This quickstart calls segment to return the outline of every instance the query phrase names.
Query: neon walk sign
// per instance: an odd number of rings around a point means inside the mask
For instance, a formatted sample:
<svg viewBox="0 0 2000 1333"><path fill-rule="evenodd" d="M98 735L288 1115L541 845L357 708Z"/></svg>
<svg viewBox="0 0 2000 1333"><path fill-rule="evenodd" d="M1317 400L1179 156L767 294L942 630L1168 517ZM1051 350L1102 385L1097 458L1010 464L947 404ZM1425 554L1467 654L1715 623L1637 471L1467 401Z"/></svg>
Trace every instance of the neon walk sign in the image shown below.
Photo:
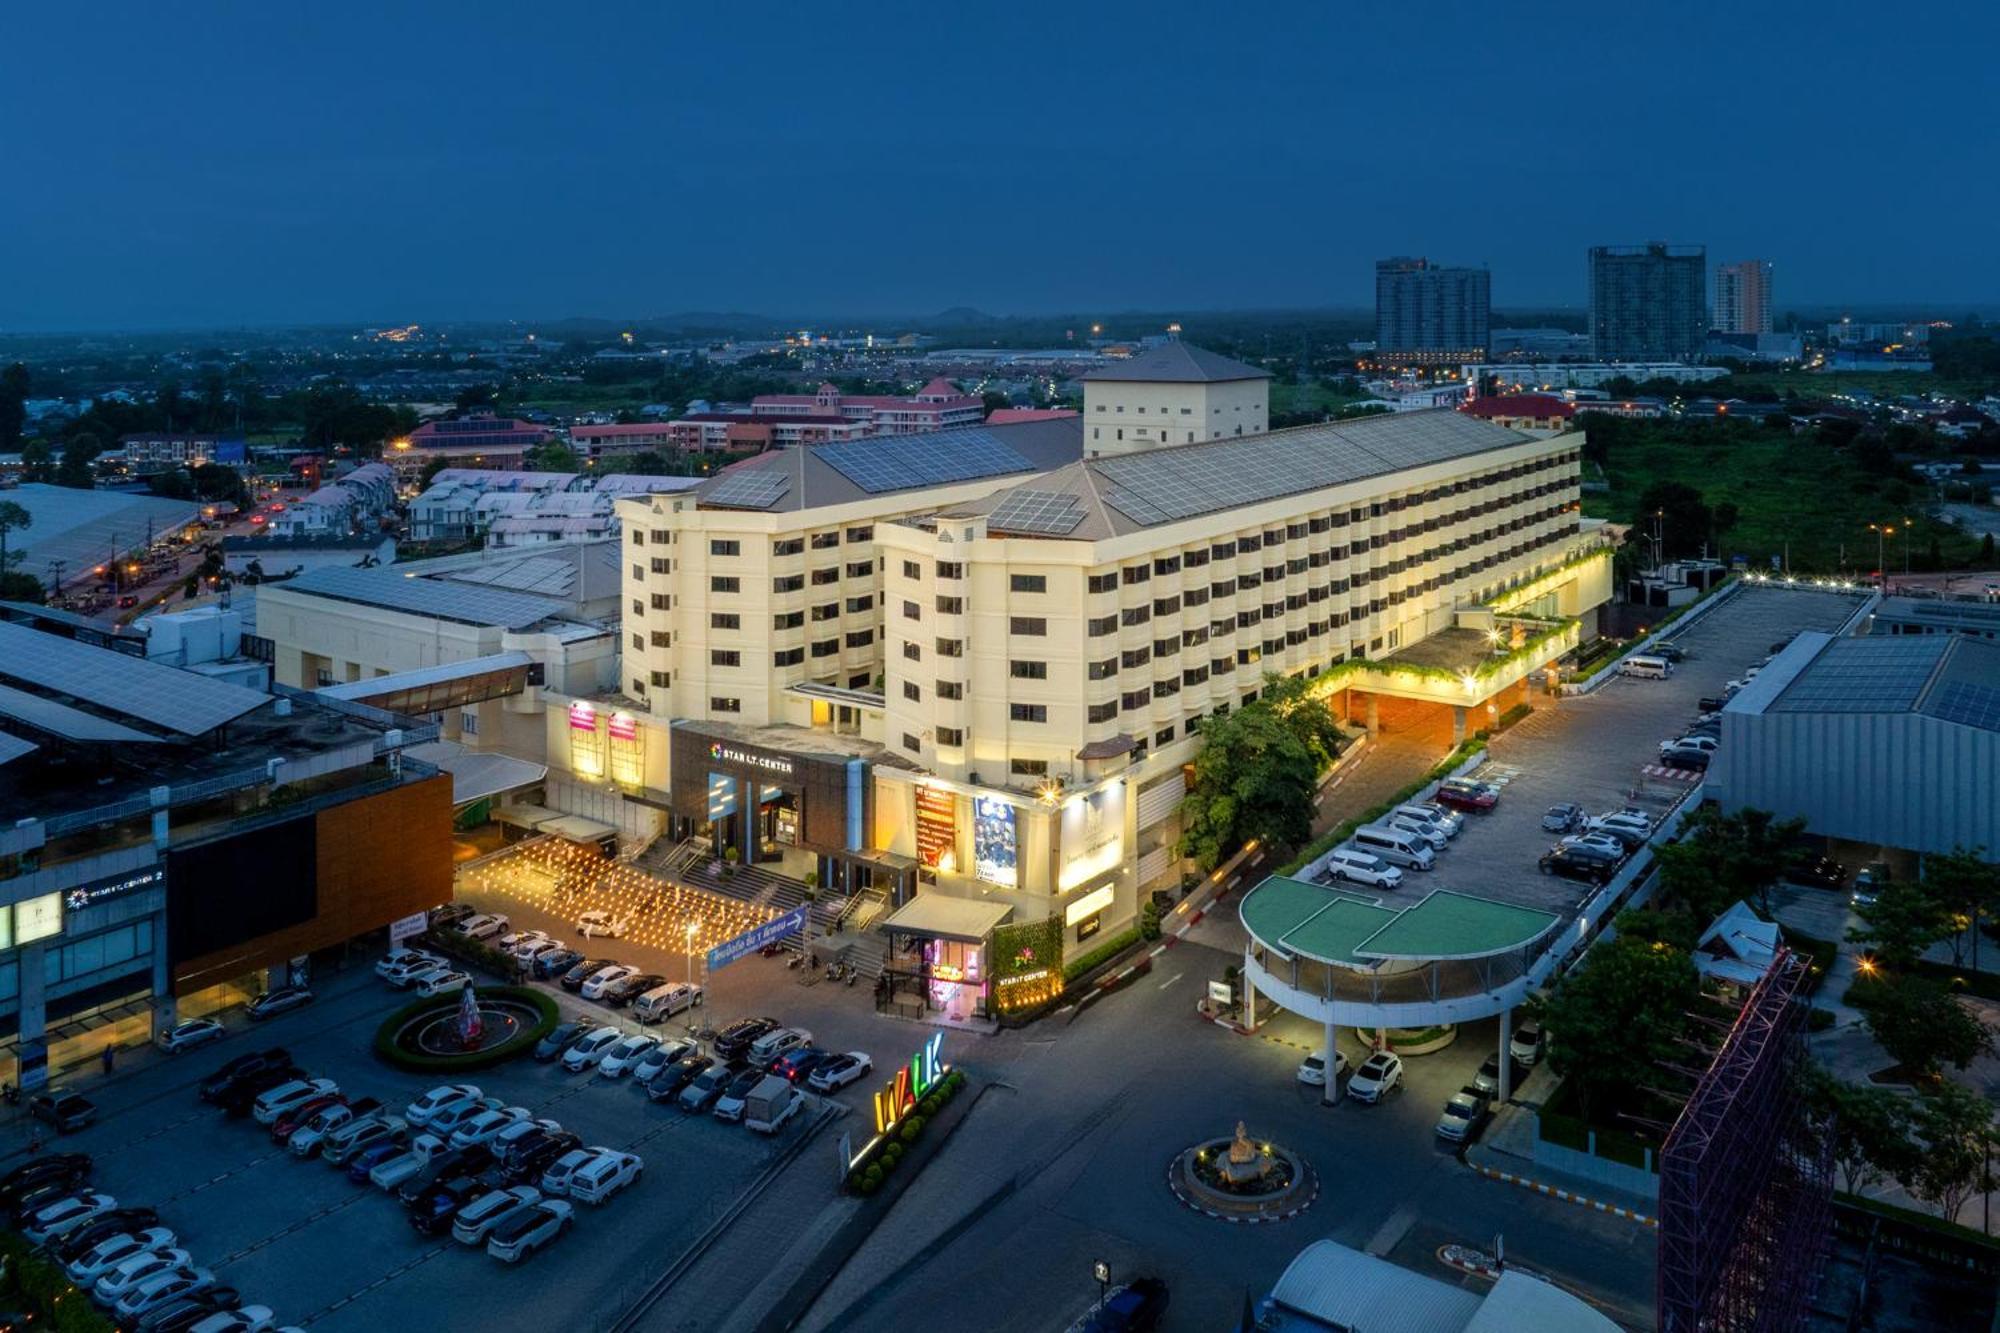
<svg viewBox="0 0 2000 1333"><path fill-rule="evenodd" d="M896 1073L894 1081L874 1095L875 1130L878 1137L887 1134L912 1113L925 1096L936 1088L950 1067L941 1061L942 1032L931 1036Z"/></svg>

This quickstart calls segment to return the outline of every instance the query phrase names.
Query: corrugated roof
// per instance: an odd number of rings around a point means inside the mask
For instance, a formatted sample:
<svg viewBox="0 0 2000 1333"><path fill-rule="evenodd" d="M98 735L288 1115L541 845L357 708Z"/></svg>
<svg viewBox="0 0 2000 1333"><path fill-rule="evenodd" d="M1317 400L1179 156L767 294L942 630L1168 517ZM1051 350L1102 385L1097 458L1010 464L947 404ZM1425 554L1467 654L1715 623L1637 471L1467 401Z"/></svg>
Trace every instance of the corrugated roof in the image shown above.
<svg viewBox="0 0 2000 1333"><path fill-rule="evenodd" d="M30 729L78 742L154 743L161 739L73 707L10 687L0 686L0 714Z"/></svg>
<svg viewBox="0 0 2000 1333"><path fill-rule="evenodd" d="M1769 713L1920 713L1938 720L2000 732L2000 644L1955 633L1829 638L1763 707ZM1738 711L1756 711L1762 676L1744 693L1751 696ZM1782 660L1767 671L1783 667Z"/></svg>
<svg viewBox="0 0 2000 1333"><path fill-rule="evenodd" d="M489 625L518 630L569 611L569 603L555 598L478 585L461 579L446 581L405 575L392 569L319 568L272 588L473 625Z"/></svg>
<svg viewBox="0 0 2000 1333"><path fill-rule="evenodd" d="M34 483L8 489L4 498L23 506L33 516L32 526L9 533L11 567L40 579L49 577L51 560L63 561L65 580L75 581L114 552L119 555L144 546L148 539L165 536L201 517L201 503L107 490L89 490Z"/></svg>
<svg viewBox="0 0 2000 1333"><path fill-rule="evenodd" d="M1284 1270L1271 1292L1271 1300L1279 1306L1337 1329L1364 1330L1368 1333L1463 1333L1479 1311L1482 1298L1470 1292L1327 1239L1308 1245Z"/></svg>
<svg viewBox="0 0 2000 1333"><path fill-rule="evenodd" d="M1443 960L1485 957L1528 945L1559 925L1559 918L1553 913L1440 889L1396 916L1394 920L1360 943L1353 951L1362 958Z"/></svg>
<svg viewBox="0 0 2000 1333"><path fill-rule="evenodd" d="M1087 381L1162 383L1209 383L1271 378L1270 372L1173 338L1125 359L1089 371L1082 378Z"/></svg>
<svg viewBox="0 0 2000 1333"><path fill-rule="evenodd" d="M0 678L89 704L98 709L188 736L200 736L270 702L269 695L127 654L93 646L10 623L0 622Z"/></svg>

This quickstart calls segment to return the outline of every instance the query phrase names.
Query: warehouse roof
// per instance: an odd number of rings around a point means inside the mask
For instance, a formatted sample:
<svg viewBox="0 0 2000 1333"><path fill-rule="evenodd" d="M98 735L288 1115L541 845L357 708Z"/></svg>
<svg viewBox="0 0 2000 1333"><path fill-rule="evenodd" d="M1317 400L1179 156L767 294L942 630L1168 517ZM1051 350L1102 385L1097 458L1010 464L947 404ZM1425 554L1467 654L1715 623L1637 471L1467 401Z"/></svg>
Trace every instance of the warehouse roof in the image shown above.
<svg viewBox="0 0 2000 1333"><path fill-rule="evenodd" d="M1915 713L1988 731L2000 731L2000 644L1962 635L1875 635L1847 638L1803 634L1768 671L1781 677L1764 690L1762 676L1731 705L1733 711L1780 713ZM1793 653L1804 660L1794 666Z"/></svg>
<svg viewBox="0 0 2000 1333"><path fill-rule="evenodd" d="M1082 378L1088 381L1159 383L1212 383L1271 378L1270 372L1175 339L1135 353L1131 358L1115 361L1087 372Z"/></svg>
<svg viewBox="0 0 2000 1333"><path fill-rule="evenodd" d="M111 490L74 488L33 483L8 489L4 498L20 505L32 515L32 524L9 534L10 563L17 570L46 580L52 560L62 562L65 582L74 582L112 554L124 555L201 518L201 503Z"/></svg>

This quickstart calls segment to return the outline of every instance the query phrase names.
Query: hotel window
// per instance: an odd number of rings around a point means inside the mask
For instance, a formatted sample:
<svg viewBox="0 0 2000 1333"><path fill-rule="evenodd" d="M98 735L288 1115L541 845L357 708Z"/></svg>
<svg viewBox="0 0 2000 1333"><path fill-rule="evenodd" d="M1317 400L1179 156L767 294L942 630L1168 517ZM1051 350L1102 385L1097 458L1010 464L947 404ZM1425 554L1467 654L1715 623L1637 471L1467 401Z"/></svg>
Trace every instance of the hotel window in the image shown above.
<svg viewBox="0 0 2000 1333"><path fill-rule="evenodd" d="M1147 582L1150 578L1151 572L1148 567L1142 565L1122 568L1120 572L1123 583L1129 586Z"/></svg>
<svg viewBox="0 0 2000 1333"><path fill-rule="evenodd" d="M921 745L919 739L914 735L905 732L901 739L902 747L914 753L921 752Z"/></svg>
<svg viewBox="0 0 2000 1333"><path fill-rule="evenodd" d="M800 628L804 622L804 613L800 610L773 615L773 628L777 631Z"/></svg>
<svg viewBox="0 0 2000 1333"><path fill-rule="evenodd" d="M774 654L773 659L774 665L778 667L787 667L801 665L804 659L804 649L797 647L780 651Z"/></svg>
<svg viewBox="0 0 2000 1333"><path fill-rule="evenodd" d="M915 601L905 600L902 604L902 614L904 618L911 620L921 620L921 609Z"/></svg>
<svg viewBox="0 0 2000 1333"><path fill-rule="evenodd" d="M659 593L652 593L650 597L650 604L653 609L665 611L671 609L671 594Z"/></svg>
<svg viewBox="0 0 2000 1333"><path fill-rule="evenodd" d="M1165 616L1177 614L1181 606L1181 598L1176 595L1163 598L1156 598L1153 604L1153 610L1156 615Z"/></svg>
<svg viewBox="0 0 2000 1333"><path fill-rule="evenodd" d="M963 686L962 682L943 680L934 681L934 692L939 699L948 700L961 700L963 696Z"/></svg>
<svg viewBox="0 0 2000 1333"><path fill-rule="evenodd" d="M1210 590L1205 587L1188 589L1183 596L1184 607L1192 608L1206 605L1210 599Z"/></svg>
<svg viewBox="0 0 2000 1333"><path fill-rule="evenodd" d="M1021 636L1038 637L1047 636L1047 622L1044 617L1010 617L1010 633Z"/></svg>
<svg viewBox="0 0 2000 1333"><path fill-rule="evenodd" d="M729 650L717 649L710 652L711 665L719 667L735 667L740 665L740 653L736 650Z"/></svg>
<svg viewBox="0 0 2000 1333"><path fill-rule="evenodd" d="M729 697L711 697L710 704L710 710L714 713L726 713L731 714L740 713L741 709L740 699Z"/></svg>
<svg viewBox="0 0 2000 1333"><path fill-rule="evenodd" d="M902 647L903 656L908 660L917 661L921 659L921 647L914 642L904 641Z"/></svg>
<svg viewBox="0 0 2000 1333"><path fill-rule="evenodd" d="M1096 594L1116 591L1119 584L1119 576L1114 572L1088 576L1087 588L1089 593Z"/></svg>
<svg viewBox="0 0 2000 1333"><path fill-rule="evenodd" d="M1206 566L1210 562L1211 554L1210 549L1201 548L1185 552L1182 557L1183 567L1187 570Z"/></svg>
<svg viewBox="0 0 2000 1333"><path fill-rule="evenodd" d="M962 562L954 562L938 561L935 566L936 577L950 579L959 579L964 577L964 566Z"/></svg>
<svg viewBox="0 0 2000 1333"><path fill-rule="evenodd" d="M1205 682L1209 676L1209 669L1205 666L1188 668L1183 671L1183 683L1189 686L1199 685Z"/></svg>
<svg viewBox="0 0 2000 1333"><path fill-rule="evenodd" d="M941 745L956 747L962 747L964 743L964 733L961 728L939 727L936 731L937 742Z"/></svg>
<svg viewBox="0 0 2000 1333"><path fill-rule="evenodd" d="M870 561L848 563L846 567L846 573L849 578L863 578L872 576L876 569L874 562Z"/></svg>
<svg viewBox="0 0 2000 1333"><path fill-rule="evenodd" d="M1150 622L1151 615L1150 605L1123 609L1120 614L1121 624L1128 627L1142 625Z"/></svg>
<svg viewBox="0 0 2000 1333"><path fill-rule="evenodd" d="M831 602L814 606L811 610L811 619L816 623L838 619L840 613L838 602Z"/></svg>
<svg viewBox="0 0 2000 1333"><path fill-rule="evenodd" d="M1111 616L1092 618L1087 622L1087 634L1093 638L1116 633L1118 626L1118 619L1115 615Z"/></svg>
<svg viewBox="0 0 2000 1333"><path fill-rule="evenodd" d="M1236 553L1237 545L1234 541L1214 543L1210 549L1210 555L1216 560L1232 558Z"/></svg>
<svg viewBox="0 0 2000 1333"><path fill-rule="evenodd" d="M816 658L834 656L839 652L840 643L838 639L828 639L814 642L811 646L811 655Z"/></svg>
<svg viewBox="0 0 2000 1333"><path fill-rule="evenodd" d="M644 637L640 634L635 632L631 636L632 646L635 651L643 650L645 646Z"/></svg>
<svg viewBox="0 0 2000 1333"><path fill-rule="evenodd" d="M718 557L729 556L737 556L740 552L740 544L737 540L711 539L709 543L709 555Z"/></svg>
<svg viewBox="0 0 2000 1333"><path fill-rule="evenodd" d="M1045 777L1049 768L1046 760L1010 759L1010 775L1020 777Z"/></svg>
<svg viewBox="0 0 2000 1333"><path fill-rule="evenodd" d="M650 675L650 684L657 688L668 688L670 684L670 674L662 671L652 671Z"/></svg>
<svg viewBox="0 0 2000 1333"><path fill-rule="evenodd" d="M873 639L873 632L871 628L847 633L845 640L846 646L850 648L863 648L872 645Z"/></svg>
<svg viewBox="0 0 2000 1333"><path fill-rule="evenodd" d="M953 615L962 614L964 609L964 602L962 597L939 595L936 599L936 608L939 613Z"/></svg>
<svg viewBox="0 0 2000 1333"><path fill-rule="evenodd" d="M963 656L963 641L956 639L939 638L935 642L936 651L940 656L950 658L958 658Z"/></svg>
<svg viewBox="0 0 2000 1333"><path fill-rule="evenodd" d="M1042 723L1047 721L1047 710L1045 705L1037 704L1015 703L1010 705L1010 720L1015 722L1032 723Z"/></svg>
<svg viewBox="0 0 2000 1333"><path fill-rule="evenodd" d="M1117 718L1119 710L1116 700L1103 703L1089 705L1087 709L1087 722L1091 724L1099 724L1111 722Z"/></svg>
<svg viewBox="0 0 2000 1333"><path fill-rule="evenodd" d="M1170 556L1168 557L1156 557L1153 563L1153 572L1157 575L1166 576L1180 571L1181 563L1178 556Z"/></svg>
<svg viewBox="0 0 2000 1333"><path fill-rule="evenodd" d="M1011 660L1010 665L1010 676L1015 679L1042 680L1047 679L1047 662L1028 660Z"/></svg>
<svg viewBox="0 0 2000 1333"><path fill-rule="evenodd" d="M834 549L840 545L840 534L835 532L812 533L810 540L811 548L817 550Z"/></svg>
<svg viewBox="0 0 2000 1333"><path fill-rule="evenodd" d="M1047 585L1044 575L1014 574L1010 576L1010 591L1017 593L1045 593Z"/></svg>
<svg viewBox="0 0 2000 1333"><path fill-rule="evenodd" d="M639 678L635 676L631 682L631 693L635 695L643 694L645 687L644 682Z"/></svg>
<svg viewBox="0 0 2000 1333"><path fill-rule="evenodd" d="M651 646L657 648L671 648L671 633L664 631L652 631L650 635Z"/></svg>
<svg viewBox="0 0 2000 1333"><path fill-rule="evenodd" d="M632 611L635 616L641 616L644 614L645 604L642 600L635 598L632 602Z"/></svg>
<svg viewBox="0 0 2000 1333"><path fill-rule="evenodd" d="M1180 646L1179 640L1174 638L1154 640L1153 650L1156 658L1170 656L1178 653Z"/></svg>
<svg viewBox="0 0 2000 1333"><path fill-rule="evenodd" d="M804 578L799 575L790 575L773 578L773 592L780 594L798 591L804 587ZM736 579L729 579L728 583L735 584ZM734 586L727 591L735 591Z"/></svg>
<svg viewBox="0 0 2000 1333"><path fill-rule="evenodd" d="M1121 696L1122 706L1128 710L1137 710L1145 708L1150 702L1152 696L1150 687L1127 692Z"/></svg>
<svg viewBox="0 0 2000 1333"><path fill-rule="evenodd" d="M1154 738L1154 743L1163 746L1171 743L1175 737L1175 730L1171 725L1157 732Z"/></svg>
<svg viewBox="0 0 2000 1333"><path fill-rule="evenodd" d="M913 682L904 681L902 691L905 698L913 702L921 702L922 698L921 688Z"/></svg>
<svg viewBox="0 0 2000 1333"><path fill-rule="evenodd" d="M671 573L671 560L661 557L653 557L650 562L652 573L665 575Z"/></svg>
<svg viewBox="0 0 2000 1333"><path fill-rule="evenodd" d="M714 593L725 593L732 594L740 591L740 580L734 576L710 576L710 591ZM780 587L779 591L786 590Z"/></svg>
<svg viewBox="0 0 2000 1333"><path fill-rule="evenodd" d="M1124 651L1121 657L1121 665L1127 669L1132 669L1146 665L1151 661L1151 651L1148 647Z"/></svg>
<svg viewBox="0 0 2000 1333"><path fill-rule="evenodd" d="M1118 659L1106 659L1089 663L1087 670L1088 679L1094 681L1108 679L1115 677L1119 669Z"/></svg>
<svg viewBox="0 0 2000 1333"><path fill-rule="evenodd" d="M829 567L822 569L816 569L811 572L811 581L814 586L826 586L838 583L841 574L837 568Z"/></svg>
<svg viewBox="0 0 2000 1333"><path fill-rule="evenodd" d="M740 628L740 618L738 614L732 613L713 612L710 616L711 629L718 630L735 630Z"/></svg>
<svg viewBox="0 0 2000 1333"><path fill-rule="evenodd" d="M632 533L632 544L637 545L643 545L645 540L643 530L635 528ZM128 453L131 452L128 447Z"/></svg>
<svg viewBox="0 0 2000 1333"><path fill-rule="evenodd" d="M902 572L905 578L920 579L922 575L921 567L918 562L905 559L902 563Z"/></svg>
<svg viewBox="0 0 2000 1333"><path fill-rule="evenodd" d="M805 548L803 538L780 539L773 542L772 553L773 557L784 557L802 554Z"/></svg>
<svg viewBox="0 0 2000 1333"><path fill-rule="evenodd" d="M672 533L668 530L651 530L651 544L656 545L670 545L672 541Z"/></svg>
<svg viewBox="0 0 2000 1333"><path fill-rule="evenodd" d="M854 597L846 599L846 610L851 613L860 613L872 610L873 600L873 594Z"/></svg>
<svg viewBox="0 0 2000 1333"><path fill-rule="evenodd" d="M872 524L846 529L846 540L851 543L861 543L873 540L873 529Z"/></svg>

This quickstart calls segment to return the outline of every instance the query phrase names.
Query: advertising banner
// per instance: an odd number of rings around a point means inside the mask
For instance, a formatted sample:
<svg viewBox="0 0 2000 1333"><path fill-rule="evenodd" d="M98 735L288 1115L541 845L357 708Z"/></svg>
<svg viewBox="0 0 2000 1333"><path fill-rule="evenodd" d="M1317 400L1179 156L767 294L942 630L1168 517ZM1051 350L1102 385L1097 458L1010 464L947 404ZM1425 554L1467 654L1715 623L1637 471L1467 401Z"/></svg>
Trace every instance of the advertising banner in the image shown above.
<svg viewBox="0 0 2000 1333"><path fill-rule="evenodd" d="M761 949L768 944L803 930L807 921L808 906L801 906L771 921L747 931L708 950L705 956L707 968L711 973Z"/></svg>
<svg viewBox="0 0 2000 1333"><path fill-rule="evenodd" d="M1004 887L1015 887L1018 883L1018 858L1016 812L1012 804L992 797L979 797L974 800L973 823L975 874L980 880Z"/></svg>
<svg viewBox="0 0 2000 1333"><path fill-rule="evenodd" d="M916 788L916 842L920 861L923 865L948 871L955 870L955 824L956 794L948 788L921 785Z"/></svg>
<svg viewBox="0 0 2000 1333"><path fill-rule="evenodd" d="M1094 793L1074 798L1063 805L1060 818L1061 856L1060 888L1069 889L1119 866L1123 855L1125 791L1123 783L1115 783Z"/></svg>

